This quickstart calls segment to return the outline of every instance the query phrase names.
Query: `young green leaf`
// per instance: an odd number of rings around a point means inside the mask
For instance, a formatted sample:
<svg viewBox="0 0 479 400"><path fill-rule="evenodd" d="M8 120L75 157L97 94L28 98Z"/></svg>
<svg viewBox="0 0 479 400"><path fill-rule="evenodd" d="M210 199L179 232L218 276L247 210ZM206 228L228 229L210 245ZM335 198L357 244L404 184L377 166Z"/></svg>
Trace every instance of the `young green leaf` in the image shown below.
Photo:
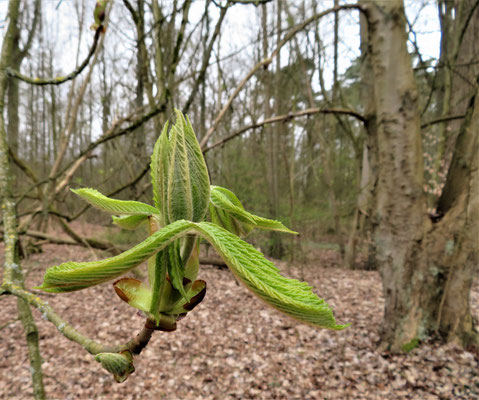
<svg viewBox="0 0 479 400"><path fill-rule="evenodd" d="M51 267L46 271L42 285L37 288L49 292L66 292L84 289L116 278L124 274L137 266L150 257L154 255L176 239L183 236L190 230L194 230L194 225L187 221L182 220L169 225L148 237L144 241L132 248L114 257L98 261L84 262L68 262L57 266Z"/></svg>
<svg viewBox="0 0 479 400"><path fill-rule="evenodd" d="M280 275L278 269L259 252L255 248L229 232L211 223L198 223L199 234L212 244L234 274L242 283L256 295L268 304L282 312L296 319L313 325L331 329L340 330L349 325L337 325L332 311L328 305L314 294L308 284L294 279L289 279Z"/></svg>
<svg viewBox="0 0 479 400"><path fill-rule="evenodd" d="M125 216L112 216L113 223L124 229L133 230L139 227L140 225L148 220L148 215L127 215Z"/></svg>
<svg viewBox="0 0 479 400"><path fill-rule="evenodd" d="M281 222L257 216L246 211L241 203L234 193L224 188L217 186L211 186L210 197L210 214L212 218L212 222L240 236L248 233L254 228L279 231L296 234L297 233L284 226Z"/></svg>
<svg viewBox="0 0 479 400"><path fill-rule="evenodd" d="M147 204L135 201L126 201L108 198L96 190L88 188L76 189L78 190L71 189L72 192L78 195L95 207L99 209L113 214L122 215L143 215L147 216L153 214L158 214L158 209Z"/></svg>
<svg viewBox="0 0 479 400"><path fill-rule="evenodd" d="M205 161L191 124L183 115L179 110L175 110L176 114L176 124L172 127L169 138L168 151L168 175L167 196L168 222L184 219L197 222L203 220L208 207L210 185L208 173Z"/></svg>
<svg viewBox="0 0 479 400"><path fill-rule="evenodd" d="M120 298L131 306L145 312L149 312L152 296L152 292L150 288L145 284L138 280L133 278L123 278L113 283L115 291Z"/></svg>
<svg viewBox="0 0 479 400"><path fill-rule="evenodd" d="M169 245L167 249L168 251L168 274L170 278L171 283L176 290L178 290L185 299L188 300L186 291L183 285L183 280L185 276L185 269L182 263L180 251L179 246L179 241L175 241L174 243Z"/></svg>
<svg viewBox="0 0 479 400"><path fill-rule="evenodd" d="M196 280L198 274L199 268L199 241L196 237L195 239L195 243L193 249L190 254L190 256L187 262L186 261L184 277L188 279L193 282Z"/></svg>
<svg viewBox="0 0 479 400"><path fill-rule="evenodd" d="M164 217L163 225L166 225L166 217L167 211L166 206L167 181L168 159L168 149L169 145L168 130L168 121L164 126L160 136L156 142L154 148L151 158L151 162L150 166L152 182L154 203Z"/></svg>

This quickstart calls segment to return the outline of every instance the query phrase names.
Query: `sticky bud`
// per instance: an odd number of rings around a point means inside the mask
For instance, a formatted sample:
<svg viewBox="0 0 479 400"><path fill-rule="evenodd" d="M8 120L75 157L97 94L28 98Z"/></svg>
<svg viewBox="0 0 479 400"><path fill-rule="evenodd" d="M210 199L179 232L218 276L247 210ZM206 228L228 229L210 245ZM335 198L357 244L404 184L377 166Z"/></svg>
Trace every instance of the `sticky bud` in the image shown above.
<svg viewBox="0 0 479 400"><path fill-rule="evenodd" d="M121 353L100 353L95 356L95 360L101 363L102 367L114 375L114 379L119 383L123 382L127 379L129 375L135 371L133 363L133 358L129 350Z"/></svg>

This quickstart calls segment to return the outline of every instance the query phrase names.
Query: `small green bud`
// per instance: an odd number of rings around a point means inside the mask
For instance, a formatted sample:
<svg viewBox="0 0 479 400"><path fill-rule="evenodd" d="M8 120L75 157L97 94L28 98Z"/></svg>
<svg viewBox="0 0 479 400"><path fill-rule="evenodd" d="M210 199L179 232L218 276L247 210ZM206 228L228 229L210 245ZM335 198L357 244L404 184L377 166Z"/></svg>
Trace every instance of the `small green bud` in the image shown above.
<svg viewBox="0 0 479 400"><path fill-rule="evenodd" d="M102 27L102 33L104 33L105 29L102 25L104 21L106 13L106 9L108 2L108 0L100 0L96 2L96 3L94 11L94 18L95 22L91 27L92 30L96 30L100 27Z"/></svg>
<svg viewBox="0 0 479 400"><path fill-rule="evenodd" d="M176 110L176 122L169 132L166 124L163 130L153 152L151 166L155 204L162 213L162 226L166 225L175 221L183 219L195 222L203 221L208 207L210 192L209 178L206 164L197 139L190 122L180 111Z"/></svg>
<svg viewBox="0 0 479 400"><path fill-rule="evenodd" d="M121 353L100 353L95 356L95 360L101 363L102 367L114 375L115 380L119 383L123 382L127 379L129 375L135 371L133 363L133 358L129 350Z"/></svg>

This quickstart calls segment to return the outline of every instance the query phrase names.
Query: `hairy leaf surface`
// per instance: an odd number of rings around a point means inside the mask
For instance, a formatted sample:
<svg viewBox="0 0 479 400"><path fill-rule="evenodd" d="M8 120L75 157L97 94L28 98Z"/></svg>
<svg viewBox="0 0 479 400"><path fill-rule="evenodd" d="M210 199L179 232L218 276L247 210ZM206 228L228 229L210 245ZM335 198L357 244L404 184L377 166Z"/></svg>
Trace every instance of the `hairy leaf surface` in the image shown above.
<svg viewBox="0 0 479 400"><path fill-rule="evenodd" d="M180 111L176 110L176 124L172 127L169 138L168 151L168 182L167 191L168 213L169 222L171 222L182 219L198 222L203 220L208 207L210 185L208 173L205 161L191 124Z"/></svg>
<svg viewBox="0 0 479 400"><path fill-rule="evenodd" d="M156 142L152 153L150 166L152 182L154 203L157 208L161 211L162 215L166 218L166 203L167 181L168 151L168 121L164 126L161 134L159 138ZM165 220L162 224L166 224Z"/></svg>
<svg viewBox="0 0 479 400"><path fill-rule="evenodd" d="M113 214L122 215L143 215L147 216L153 214L158 214L158 210L153 206L137 201L126 201L108 198L96 190L88 188L76 189L78 190L71 189L72 192L78 195L95 207L99 209Z"/></svg>
<svg viewBox="0 0 479 400"><path fill-rule="evenodd" d="M179 241L177 241L172 244L168 246L168 253L169 257L168 268L168 273L173 287L180 292L183 297L188 300L186 291L183 285L183 279L185 276L185 269L182 263L180 251L179 246Z"/></svg>
<svg viewBox="0 0 479 400"><path fill-rule="evenodd" d="M317 326L338 330L345 328L348 325L337 325L332 311L326 302L319 298L312 292L312 288L306 283L284 277L279 274L279 270L259 252L255 248L229 232L213 224L204 222L197 225L201 232L200 234L212 244L238 279L256 295L268 304L282 312L296 319Z"/></svg>
<svg viewBox="0 0 479 400"><path fill-rule="evenodd" d="M148 220L148 215L128 215L124 216L112 216L113 223L120 227L124 229L133 230L139 227L140 225Z"/></svg>
<svg viewBox="0 0 479 400"><path fill-rule="evenodd" d="M42 286L38 288L48 292L65 292L78 290L93 286L116 278L134 268L150 257L154 255L176 239L185 235L188 230L192 230L194 227L191 222L181 220L167 226L147 238L142 242L134 247L116 256L99 261L83 262L69 262L49 268L44 275L44 281Z"/></svg>
<svg viewBox="0 0 479 400"><path fill-rule="evenodd" d="M213 222L236 234L240 233L245 234L254 228L279 231L296 234L297 233L289 229L280 222L257 216L245 210L242 204L235 194L229 190L218 186L211 186L210 196L211 200L210 212Z"/></svg>

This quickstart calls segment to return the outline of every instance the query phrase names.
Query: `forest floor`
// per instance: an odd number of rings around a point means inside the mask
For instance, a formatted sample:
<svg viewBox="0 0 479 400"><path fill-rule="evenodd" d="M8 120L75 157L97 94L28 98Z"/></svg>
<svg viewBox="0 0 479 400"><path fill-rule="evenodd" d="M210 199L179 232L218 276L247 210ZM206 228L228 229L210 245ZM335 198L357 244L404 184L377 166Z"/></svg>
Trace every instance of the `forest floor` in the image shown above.
<svg viewBox="0 0 479 400"><path fill-rule="evenodd" d="M230 271L203 266L199 276L209 283L206 298L195 310L179 323L177 331L170 333L156 332L146 350L135 360L136 370L125 383L119 384L81 347L65 338L35 309L34 316L39 328L46 390L49 399L289 399L479 399L479 360L470 352L436 342L426 343L405 355L394 355L377 351L378 331L384 304L379 276L377 272L333 268L338 258L330 249L315 252L315 260L298 267L290 267L283 262L277 264L285 275L308 281L334 309L338 323L351 322L351 326L343 331L333 332L300 324L269 308L255 298L243 287L238 286ZM123 343L135 335L142 326L142 318L116 295L110 283L79 292L42 296L58 313L88 336L102 342ZM32 399L32 390L27 350L20 322L16 319L16 298L5 296L0 299L0 399ZM41 283L46 267L70 260L92 260L92 253L79 247L46 245L43 253L33 255L22 264L28 274L26 286L30 288ZM471 303L475 317L479 317L479 286L477 278L472 293ZM0 247L0 260L4 254Z"/></svg>

